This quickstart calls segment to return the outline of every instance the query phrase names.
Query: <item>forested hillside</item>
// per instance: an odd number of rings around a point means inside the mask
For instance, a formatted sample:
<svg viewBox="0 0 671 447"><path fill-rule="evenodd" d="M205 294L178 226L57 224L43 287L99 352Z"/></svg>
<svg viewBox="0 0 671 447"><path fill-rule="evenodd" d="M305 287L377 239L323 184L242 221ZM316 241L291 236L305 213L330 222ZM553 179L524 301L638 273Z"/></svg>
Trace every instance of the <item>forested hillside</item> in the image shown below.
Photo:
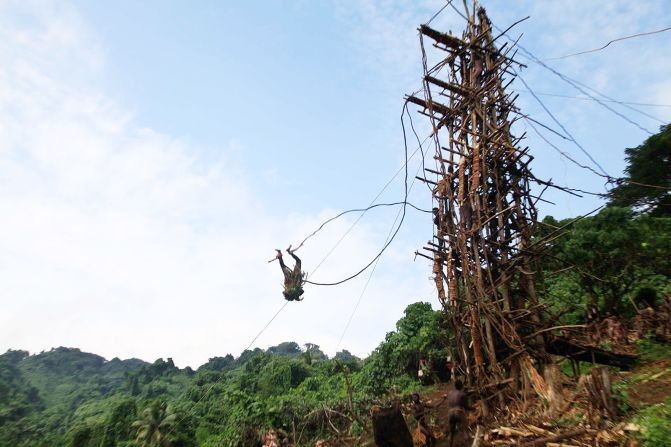
<svg viewBox="0 0 671 447"><path fill-rule="evenodd" d="M273 427L287 431L299 430L304 442L326 434L324 408L343 414L348 412L348 396L345 376L351 384L356 411L367 406L375 397L385 394L394 383L401 390L414 389L418 384L413 378L419 353L438 356L443 340L438 337L440 314L425 303L417 303L409 306L396 328L367 360L362 361L343 349L331 360L314 343L303 346L288 341L264 350L246 351L236 358L231 355L213 358L196 370L176 368L171 359L159 359L150 364L136 359L106 361L99 356L71 348L60 348L34 355L21 351L8 351L0 357L0 445L29 446L134 446L140 424L165 421L160 433L175 446L253 445L261 428ZM347 427L351 422L344 417L332 416L330 422ZM362 427L351 427L356 433Z"/></svg>

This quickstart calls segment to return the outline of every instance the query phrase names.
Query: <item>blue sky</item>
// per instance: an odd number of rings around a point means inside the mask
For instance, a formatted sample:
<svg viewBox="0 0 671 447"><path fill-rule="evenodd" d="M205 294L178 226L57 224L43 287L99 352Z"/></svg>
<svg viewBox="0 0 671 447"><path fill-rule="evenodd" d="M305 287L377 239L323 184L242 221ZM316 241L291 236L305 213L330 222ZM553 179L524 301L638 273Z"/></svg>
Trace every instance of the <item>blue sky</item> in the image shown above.
<svg viewBox="0 0 671 447"><path fill-rule="evenodd" d="M235 160L257 177L260 192L281 192L291 187L292 202L309 208L324 206L347 207L363 183L369 178L371 170L384 169L384 175L398 160L390 160L376 168L376 160L389 158L385 147L397 143L397 119L387 123L374 119L391 108L398 109L403 92L387 97L388 90L376 84L377 73L371 71L356 49L356 42L349 33L347 21L338 19L337 7L327 2L274 2L263 3L231 2L204 2L197 7L181 2L148 2L138 7L136 2L121 2L114 10L84 1L94 26L103 37L112 67L110 83L121 98L137 107L137 118L152 128L164 130L194 140L206 150L219 154L225 142L237 142L248 152L258 152L258 158L246 155ZM338 184L339 188L324 188L318 196L305 190L318 183ZM344 171L351 180L353 175L357 182L343 182ZM287 206L280 201L273 200L280 210Z"/></svg>
<svg viewBox="0 0 671 447"><path fill-rule="evenodd" d="M325 219L342 210L366 206L404 162L400 116L404 95L418 88L421 70L416 29L444 4L441 0L253 2L0 1L0 210L0 307L0 350L19 347L33 352L61 345L78 347L110 357L173 357L178 364L196 366L215 355L238 354L282 304L281 275L276 265L266 263L276 249L299 241ZM524 33L521 44L542 59L598 47L617 37L670 26L671 6L665 1L627 2L546 1L484 2L494 23L502 28L530 14L512 33ZM437 304L427 262L413 259L413 252L432 236L428 216L409 211L408 220L376 269L340 347L366 356L392 328L407 304L421 299ZM616 43L598 53L547 62L561 72L619 100L671 105L671 32ZM341 287L307 287L305 302L289 305L257 341L261 348L287 340L316 343L332 355L369 276L365 275ZM305 267L315 281L335 281L359 269L381 248L397 212L387 208L366 215L317 271L313 270L357 218L351 215L333 224L301 250ZM648 134L592 101L541 96L551 111L611 175L621 175L624 148L640 144ZM565 160L521 124L516 130L529 132L536 175L579 188L603 192L603 181ZM571 96L583 95L543 68L530 62L522 74L534 91ZM598 200L549 194L556 206L541 206L541 215L573 216L598 206ZM518 81L521 108L540 121L557 127ZM460 34L463 21L448 7L431 25ZM612 105L645 128L656 132L661 122L631 110ZM429 209L431 196L424 185L413 186L411 202ZM401 175L384 192L381 201L401 200L403 191ZM589 162L576 146L551 136L554 142L581 162ZM667 123L671 117L670 107L639 107ZM417 115L414 119L422 138L427 135L427 124ZM409 166L412 179L420 161L415 157Z"/></svg>

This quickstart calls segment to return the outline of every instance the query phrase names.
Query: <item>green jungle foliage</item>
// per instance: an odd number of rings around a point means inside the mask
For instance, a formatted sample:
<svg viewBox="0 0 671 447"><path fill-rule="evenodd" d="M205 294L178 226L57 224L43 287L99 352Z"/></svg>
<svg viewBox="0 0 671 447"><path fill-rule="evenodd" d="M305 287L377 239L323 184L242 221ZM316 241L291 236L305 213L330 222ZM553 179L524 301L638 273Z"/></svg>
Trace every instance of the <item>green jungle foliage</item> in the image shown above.
<svg viewBox="0 0 671 447"><path fill-rule="evenodd" d="M544 301L554 313L564 313L572 323L584 321L588 306L594 306L602 316L609 314L627 316L633 315L637 308L644 308L659 302L665 294L671 294L671 218L653 217L649 215L635 215L629 208L607 207L594 216L581 219L571 224L574 219L556 220L549 215L538 228L538 237L549 236L549 242L544 245L548 256L543 257L542 268L545 282ZM566 227L558 237L552 240L555 229Z"/></svg>
<svg viewBox="0 0 671 447"><path fill-rule="evenodd" d="M302 438L305 443L324 434L322 415L317 414L304 425L305 416L326 407L347 413L348 397L345 377L352 383L354 407L362 411L375 399L384 399L391 389L406 392L417 387L416 373L419 351L427 358L443 355L440 349L440 312L432 310L428 303L416 303L408 306L403 318L369 358L362 361L344 349L331 360L314 344L299 345L293 342L285 342L265 350L244 351L237 359L230 355L213 358L196 370L177 368L171 359L159 359L152 364L133 359L105 361L102 357L69 348L58 348L32 356L24 351L9 351L0 356L0 445L27 446L115 447L202 446L250 446L262 430L271 427L289 432L301 422ZM345 420L333 422L345 424Z"/></svg>
<svg viewBox="0 0 671 447"><path fill-rule="evenodd" d="M634 419L634 423L640 425L642 429L638 436L641 441L643 447L663 447L668 446L671 439L671 399L667 399L666 402L646 408Z"/></svg>
<svg viewBox="0 0 671 447"><path fill-rule="evenodd" d="M654 216L660 216L671 217L671 124L660 127L660 132L650 137L641 145L635 148L626 149L627 168L625 169L626 177L618 186L609 192L610 205L631 207Z"/></svg>
<svg viewBox="0 0 671 447"><path fill-rule="evenodd" d="M608 206L593 216L580 219L566 219L559 221L548 215L537 228L537 239L546 238L540 245L546 255L539 266L545 280L543 300L553 314L562 313L568 323L584 322L588 308L596 309L603 317L608 314L630 316L639 308L653 307L666 295L671 294L671 124L660 127L660 132L650 137L637 147L625 149L627 164L624 177L608 194Z"/></svg>

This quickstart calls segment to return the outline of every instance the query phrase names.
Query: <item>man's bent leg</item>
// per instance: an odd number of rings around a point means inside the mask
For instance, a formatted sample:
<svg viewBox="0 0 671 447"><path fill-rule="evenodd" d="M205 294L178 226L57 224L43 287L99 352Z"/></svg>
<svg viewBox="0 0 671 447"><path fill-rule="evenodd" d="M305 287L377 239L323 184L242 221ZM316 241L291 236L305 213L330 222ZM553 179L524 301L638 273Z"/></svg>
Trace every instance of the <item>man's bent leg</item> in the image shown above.
<svg viewBox="0 0 671 447"><path fill-rule="evenodd" d="M295 272L301 272L302 270L301 266L301 262L300 258L293 253L294 252L290 252L288 253L292 256L295 261L294 273Z"/></svg>

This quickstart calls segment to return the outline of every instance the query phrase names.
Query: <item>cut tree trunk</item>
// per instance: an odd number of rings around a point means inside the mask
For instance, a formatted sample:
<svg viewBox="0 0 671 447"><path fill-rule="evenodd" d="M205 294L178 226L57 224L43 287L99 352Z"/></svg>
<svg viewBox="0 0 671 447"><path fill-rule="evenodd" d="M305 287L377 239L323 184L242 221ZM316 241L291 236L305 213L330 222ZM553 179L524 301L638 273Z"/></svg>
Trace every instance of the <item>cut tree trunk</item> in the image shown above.
<svg viewBox="0 0 671 447"><path fill-rule="evenodd" d="M562 375L558 364L554 363L545 365L544 372L544 376L548 392L548 404L547 413L548 417L553 418L555 417L563 406L564 401L562 381Z"/></svg>
<svg viewBox="0 0 671 447"><path fill-rule="evenodd" d="M394 406L387 408L375 408L372 412L372 417L374 437L375 443L377 447L413 447L413 440L399 406Z"/></svg>
<svg viewBox="0 0 671 447"><path fill-rule="evenodd" d="M590 405L595 412L608 419L613 420L617 417L617 407L613 398L612 393L611 381L609 372L607 368L600 367L592 369L586 379L585 386L588 393Z"/></svg>
<svg viewBox="0 0 671 447"><path fill-rule="evenodd" d="M624 370L628 370L632 368L638 359L638 355L617 353L593 346L586 345L564 337L554 336L547 345L547 352L553 354L581 361L617 367Z"/></svg>

